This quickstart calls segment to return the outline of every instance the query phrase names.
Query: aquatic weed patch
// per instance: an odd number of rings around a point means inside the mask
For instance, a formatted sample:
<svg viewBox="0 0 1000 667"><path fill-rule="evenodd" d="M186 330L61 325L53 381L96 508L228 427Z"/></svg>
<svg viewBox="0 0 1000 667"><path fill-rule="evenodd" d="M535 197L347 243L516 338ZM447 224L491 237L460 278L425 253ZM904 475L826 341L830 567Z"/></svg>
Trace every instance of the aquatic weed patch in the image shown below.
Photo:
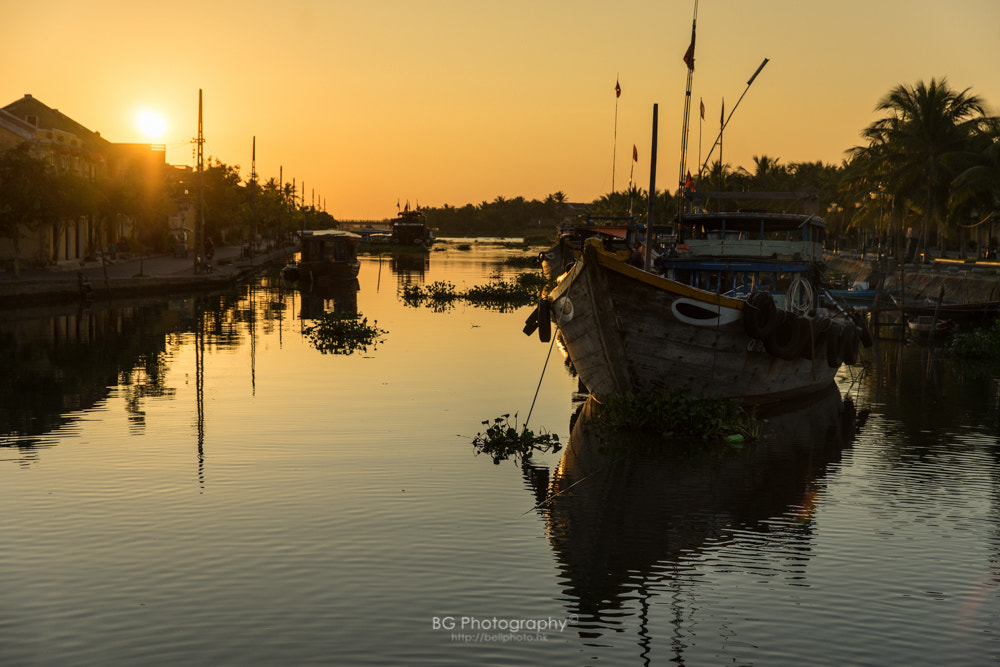
<svg viewBox="0 0 1000 667"><path fill-rule="evenodd" d="M949 353L959 357L970 359L993 360L1000 359L1000 319L993 321L989 327L972 329L968 331L955 333L947 348Z"/></svg>
<svg viewBox="0 0 1000 667"><path fill-rule="evenodd" d="M488 454L496 465L512 456L516 462L527 463L535 452L558 452L561 448L558 435L544 431L536 434L525 426L519 430L517 424L517 414L514 415L514 424L510 422L510 413L481 423L487 427L485 433L478 433L472 442L476 455Z"/></svg>
<svg viewBox="0 0 1000 667"><path fill-rule="evenodd" d="M303 331L315 348L325 354L341 354L348 355L354 352L367 352L369 345L374 349L388 331L379 328L376 320L369 324L367 319L353 313L326 312L317 319L314 324L303 327Z"/></svg>
<svg viewBox="0 0 1000 667"><path fill-rule="evenodd" d="M762 425L754 409L746 409L739 400L696 397L685 390L662 391L651 395L629 392L608 397L598 418L601 424L619 429L632 429L657 432L664 438L740 441L744 439L757 439L760 435Z"/></svg>
<svg viewBox="0 0 1000 667"><path fill-rule="evenodd" d="M416 307L423 305L440 310L453 304L456 300L460 299L477 306L505 312L530 304L536 300L545 281L539 273L526 272L518 275L512 280L507 280L497 274L492 275L486 284L475 286L463 292L458 292L453 284L443 281L439 281L426 286L414 285L405 285L401 292L401 298L406 305Z"/></svg>

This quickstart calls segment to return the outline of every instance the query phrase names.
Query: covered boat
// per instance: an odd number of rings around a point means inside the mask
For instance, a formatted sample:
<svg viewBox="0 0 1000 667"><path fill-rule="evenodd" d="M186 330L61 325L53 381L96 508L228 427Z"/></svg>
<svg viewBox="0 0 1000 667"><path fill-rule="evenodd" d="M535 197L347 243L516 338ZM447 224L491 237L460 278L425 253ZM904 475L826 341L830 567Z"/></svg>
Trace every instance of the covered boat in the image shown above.
<svg viewBox="0 0 1000 667"><path fill-rule="evenodd" d="M299 260L288 265L282 269L282 275L286 280L309 284L328 284L332 282L356 279L361 268L357 256L357 248L362 236L347 231L331 229L329 230L304 231L300 233L301 251Z"/></svg>

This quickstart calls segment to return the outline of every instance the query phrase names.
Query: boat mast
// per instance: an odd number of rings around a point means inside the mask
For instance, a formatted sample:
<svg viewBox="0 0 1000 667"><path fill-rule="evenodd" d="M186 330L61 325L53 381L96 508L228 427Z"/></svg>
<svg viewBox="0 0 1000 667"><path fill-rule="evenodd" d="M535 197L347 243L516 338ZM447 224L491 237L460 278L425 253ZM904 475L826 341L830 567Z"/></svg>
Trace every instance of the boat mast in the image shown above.
<svg viewBox="0 0 1000 667"><path fill-rule="evenodd" d="M647 272L652 268L652 249L654 241L654 231L653 227L655 196L656 188L655 184L657 153L658 113L658 104L654 103L653 107L652 128L652 136L650 158L650 175L649 194L647 201L646 234L644 248L644 267Z"/></svg>
<svg viewBox="0 0 1000 667"><path fill-rule="evenodd" d="M724 130L745 95L756 78L764 67L770 60L765 57L763 61L747 82L746 87L737 102L731 110L729 115L721 125L719 135L709 152L699 171L699 176L703 173L716 146L720 146L720 163L721 161L722 143L722 138Z"/></svg>
<svg viewBox="0 0 1000 667"><path fill-rule="evenodd" d="M685 183L686 161L687 155L691 98L694 67L695 35L698 6L698 0L695 0L694 11L694 17L692 23L692 32L690 45L684 55L683 59L688 69L687 75L682 128L679 182L679 187L683 188Z"/></svg>

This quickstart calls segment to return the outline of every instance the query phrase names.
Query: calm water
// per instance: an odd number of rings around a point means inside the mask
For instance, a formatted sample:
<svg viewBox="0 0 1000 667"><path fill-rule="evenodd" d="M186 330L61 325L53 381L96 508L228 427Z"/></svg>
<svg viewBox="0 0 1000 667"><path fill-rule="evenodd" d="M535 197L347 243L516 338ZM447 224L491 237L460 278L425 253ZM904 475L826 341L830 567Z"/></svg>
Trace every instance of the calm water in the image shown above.
<svg viewBox="0 0 1000 667"><path fill-rule="evenodd" d="M281 290L270 281L227 296L32 318L4 314L0 345L0 665L265 665L506 664L977 665L998 661L1000 608L1000 394L994 372L930 359L922 348L884 341L864 358L868 369L844 369L836 392L770 417L765 439L741 448L646 448L627 456L616 436L587 426L574 377L558 351L520 333L528 308L506 313L459 303L443 312L403 305L397 290L407 282L451 281L459 289L484 284L511 250L478 246L467 252L451 249L415 262L365 259L357 287L316 296ZM555 432L568 446L525 467L476 455L471 443L486 421L510 412L522 424L531 410L530 427ZM356 311L388 332L378 345L349 355L320 354L302 333L303 318L334 308Z"/></svg>

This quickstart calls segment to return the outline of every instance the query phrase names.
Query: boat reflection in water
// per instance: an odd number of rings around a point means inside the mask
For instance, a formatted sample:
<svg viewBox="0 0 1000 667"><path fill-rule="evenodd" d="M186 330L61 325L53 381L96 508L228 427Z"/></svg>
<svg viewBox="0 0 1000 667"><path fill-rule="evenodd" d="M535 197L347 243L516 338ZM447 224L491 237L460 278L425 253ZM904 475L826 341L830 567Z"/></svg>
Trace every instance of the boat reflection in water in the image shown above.
<svg viewBox="0 0 1000 667"><path fill-rule="evenodd" d="M769 541L790 542L781 552L808 555L812 527L809 508L828 466L839 461L843 450L851 444L859 421L850 400L843 400L835 385L802 405L789 406L780 413L765 415L762 437L739 448L726 445L667 446L659 437L645 442L634 433L614 433L590 421L600 407L591 397L581 408L548 491L548 500L537 509L546 519L549 539L564 578L567 612L577 619L576 630L588 645L599 646L620 643L627 617L639 613L641 623L647 600L658 592L671 598L665 602L684 605L697 583L685 582L683 594L671 590L679 569L691 573L708 551L733 540L736 533L759 532ZM697 604L693 600L687 624L697 622ZM775 529L775 520L784 518L785 529Z"/></svg>
<svg viewBox="0 0 1000 667"><path fill-rule="evenodd" d="M301 297L300 320L312 320L322 316L326 312L335 312L351 314L357 314L358 310L357 295L361 285L357 279L353 279L321 286L317 285L309 289L300 289L299 293Z"/></svg>

